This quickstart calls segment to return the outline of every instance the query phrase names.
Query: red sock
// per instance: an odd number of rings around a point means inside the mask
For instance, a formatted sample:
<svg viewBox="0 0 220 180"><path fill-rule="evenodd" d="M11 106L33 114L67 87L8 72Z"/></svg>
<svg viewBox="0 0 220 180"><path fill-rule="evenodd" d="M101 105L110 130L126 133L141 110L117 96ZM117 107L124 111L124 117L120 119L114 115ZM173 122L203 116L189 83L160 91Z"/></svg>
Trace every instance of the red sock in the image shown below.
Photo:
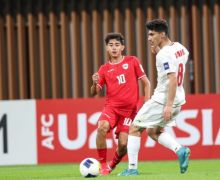
<svg viewBox="0 0 220 180"><path fill-rule="evenodd" d="M102 165L106 165L107 150L107 148L103 148L105 149L97 149L99 159L98 159L101 164Z"/></svg>
<svg viewBox="0 0 220 180"><path fill-rule="evenodd" d="M118 153L116 152L118 151L116 151L114 156L112 160L113 161L110 161L109 165L111 169L114 169L119 162L120 162L123 157L124 156L119 157Z"/></svg>

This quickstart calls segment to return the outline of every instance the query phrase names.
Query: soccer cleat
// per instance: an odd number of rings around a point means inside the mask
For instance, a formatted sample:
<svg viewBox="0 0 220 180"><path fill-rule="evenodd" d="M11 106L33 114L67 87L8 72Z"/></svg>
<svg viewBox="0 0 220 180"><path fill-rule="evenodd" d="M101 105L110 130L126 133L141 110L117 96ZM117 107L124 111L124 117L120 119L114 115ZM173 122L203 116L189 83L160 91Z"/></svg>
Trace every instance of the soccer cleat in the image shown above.
<svg viewBox="0 0 220 180"><path fill-rule="evenodd" d="M100 175L105 176L111 173L112 169L108 166L110 165L102 165L101 169L100 170Z"/></svg>
<svg viewBox="0 0 220 180"><path fill-rule="evenodd" d="M180 171L181 173L185 173L187 170L189 162L190 150L189 148L185 147L181 147L177 152L178 157L180 166Z"/></svg>
<svg viewBox="0 0 220 180"><path fill-rule="evenodd" d="M135 176L139 175L139 173L137 169L125 169L125 170L118 174L118 176Z"/></svg>
<svg viewBox="0 0 220 180"><path fill-rule="evenodd" d="M115 163L113 160L109 162L108 167L112 170L114 170L116 166L118 163Z"/></svg>

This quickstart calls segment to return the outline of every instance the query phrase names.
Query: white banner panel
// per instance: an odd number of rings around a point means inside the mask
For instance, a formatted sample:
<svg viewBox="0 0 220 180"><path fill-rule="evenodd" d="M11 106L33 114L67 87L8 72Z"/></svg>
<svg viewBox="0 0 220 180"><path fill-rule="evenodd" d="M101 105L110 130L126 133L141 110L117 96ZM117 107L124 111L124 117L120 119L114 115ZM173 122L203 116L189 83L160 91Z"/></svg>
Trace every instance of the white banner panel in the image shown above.
<svg viewBox="0 0 220 180"><path fill-rule="evenodd" d="M36 129L36 100L20 100L18 101L0 101L0 165L6 165L29 164L37 164L37 152Z"/></svg>

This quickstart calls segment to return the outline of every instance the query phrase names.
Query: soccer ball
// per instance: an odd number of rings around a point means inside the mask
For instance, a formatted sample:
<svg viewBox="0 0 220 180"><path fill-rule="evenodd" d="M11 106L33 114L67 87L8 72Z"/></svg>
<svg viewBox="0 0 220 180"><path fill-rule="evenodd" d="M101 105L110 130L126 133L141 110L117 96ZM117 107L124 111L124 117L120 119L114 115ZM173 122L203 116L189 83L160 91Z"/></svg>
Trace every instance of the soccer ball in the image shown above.
<svg viewBox="0 0 220 180"><path fill-rule="evenodd" d="M96 159L92 158L87 158L83 160L80 164L80 172L82 176L87 178L88 177L95 177L99 175L100 165L100 164Z"/></svg>

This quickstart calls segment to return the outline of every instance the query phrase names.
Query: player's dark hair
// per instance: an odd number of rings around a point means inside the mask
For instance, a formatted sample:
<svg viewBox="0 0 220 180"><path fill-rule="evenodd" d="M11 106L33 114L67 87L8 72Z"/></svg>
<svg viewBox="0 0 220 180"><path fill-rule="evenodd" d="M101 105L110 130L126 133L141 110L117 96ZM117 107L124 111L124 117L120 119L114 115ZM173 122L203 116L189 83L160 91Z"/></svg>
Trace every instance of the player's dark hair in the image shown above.
<svg viewBox="0 0 220 180"><path fill-rule="evenodd" d="M152 30L158 32L165 32L166 36L168 35L168 24L166 20L162 19L155 19L153 20L152 20L146 23L146 25L147 29Z"/></svg>
<svg viewBox="0 0 220 180"><path fill-rule="evenodd" d="M121 43L123 46L125 44L123 35L121 33L111 32L112 33L108 33L105 38L105 40L106 46L108 44L110 40L115 39Z"/></svg>

